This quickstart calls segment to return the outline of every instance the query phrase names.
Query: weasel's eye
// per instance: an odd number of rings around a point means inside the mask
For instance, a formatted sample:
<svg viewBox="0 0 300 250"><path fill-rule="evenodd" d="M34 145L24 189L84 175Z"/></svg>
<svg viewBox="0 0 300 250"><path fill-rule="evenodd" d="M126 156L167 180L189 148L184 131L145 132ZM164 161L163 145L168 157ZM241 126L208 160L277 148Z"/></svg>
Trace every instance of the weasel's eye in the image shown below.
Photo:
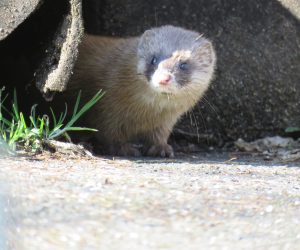
<svg viewBox="0 0 300 250"><path fill-rule="evenodd" d="M158 60L154 55L151 61L151 64L154 65L156 65L158 61Z"/></svg>
<svg viewBox="0 0 300 250"><path fill-rule="evenodd" d="M187 70L188 70L189 66L188 63L184 62L179 64L179 68L184 71Z"/></svg>

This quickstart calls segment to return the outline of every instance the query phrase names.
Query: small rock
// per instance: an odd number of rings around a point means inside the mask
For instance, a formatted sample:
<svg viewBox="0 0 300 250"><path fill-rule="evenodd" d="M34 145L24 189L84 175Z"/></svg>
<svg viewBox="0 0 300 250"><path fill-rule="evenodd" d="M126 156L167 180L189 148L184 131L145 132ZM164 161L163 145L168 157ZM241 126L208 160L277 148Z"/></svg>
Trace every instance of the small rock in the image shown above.
<svg viewBox="0 0 300 250"><path fill-rule="evenodd" d="M274 209L272 205L270 205L266 207L265 210L267 213L271 213L273 210Z"/></svg>

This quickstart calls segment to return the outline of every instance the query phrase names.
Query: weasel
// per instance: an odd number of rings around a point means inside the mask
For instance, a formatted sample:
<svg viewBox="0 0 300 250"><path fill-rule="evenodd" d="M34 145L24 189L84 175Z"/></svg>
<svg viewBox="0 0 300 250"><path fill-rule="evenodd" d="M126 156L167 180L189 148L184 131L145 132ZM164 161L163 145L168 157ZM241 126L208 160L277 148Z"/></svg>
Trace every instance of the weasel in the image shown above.
<svg viewBox="0 0 300 250"><path fill-rule="evenodd" d="M81 89L84 100L91 98L101 88L105 93L102 99L87 113L83 122L86 126L98 129L95 135L97 140L109 154L125 156L138 156L142 154L149 156L173 157L174 153L172 148L168 143L169 136L179 117L190 109L196 104L207 89L213 77L216 61L216 55L211 42L196 32L168 25L147 30L140 37L126 38L114 38L90 35L86 34L80 46L78 59L72 76L64 96L68 100L72 99ZM141 151L131 143L137 141L144 143Z"/></svg>

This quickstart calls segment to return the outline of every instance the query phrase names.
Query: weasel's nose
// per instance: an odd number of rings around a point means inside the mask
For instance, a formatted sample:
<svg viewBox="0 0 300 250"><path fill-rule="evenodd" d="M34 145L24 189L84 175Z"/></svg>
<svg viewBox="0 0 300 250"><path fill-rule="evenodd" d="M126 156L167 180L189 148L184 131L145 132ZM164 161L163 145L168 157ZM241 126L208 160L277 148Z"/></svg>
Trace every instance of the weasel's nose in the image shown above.
<svg viewBox="0 0 300 250"><path fill-rule="evenodd" d="M167 74L168 75L164 75L160 78L159 83L162 85L168 85L171 79L171 75Z"/></svg>

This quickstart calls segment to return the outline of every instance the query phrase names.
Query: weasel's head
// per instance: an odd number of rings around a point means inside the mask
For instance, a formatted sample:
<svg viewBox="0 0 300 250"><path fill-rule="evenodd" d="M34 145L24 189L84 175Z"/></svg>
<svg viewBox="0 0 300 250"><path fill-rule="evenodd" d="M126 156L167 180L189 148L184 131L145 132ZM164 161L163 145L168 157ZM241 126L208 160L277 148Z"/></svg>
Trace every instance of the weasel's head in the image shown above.
<svg viewBox="0 0 300 250"><path fill-rule="evenodd" d="M202 37L199 33L172 26L164 26L152 29L144 32L140 39L138 49L138 64L137 69L138 73L144 75L152 89L160 93L166 93L173 94L180 93L183 89L206 90L213 75L216 62L214 49L210 41Z"/></svg>

